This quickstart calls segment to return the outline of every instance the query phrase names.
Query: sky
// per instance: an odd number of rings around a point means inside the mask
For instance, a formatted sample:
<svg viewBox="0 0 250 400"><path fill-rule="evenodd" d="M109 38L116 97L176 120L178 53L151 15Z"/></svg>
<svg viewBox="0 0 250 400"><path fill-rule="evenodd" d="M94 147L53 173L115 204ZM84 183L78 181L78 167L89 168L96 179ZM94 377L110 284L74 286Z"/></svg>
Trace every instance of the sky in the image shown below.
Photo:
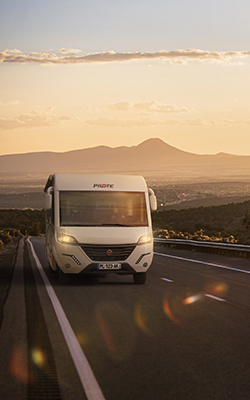
<svg viewBox="0 0 250 400"><path fill-rule="evenodd" d="M122 2L111 0L1 0L0 24L0 155L44 151L64 152L103 145L112 147L137 145L147 139L156 137L179 149L199 154L215 154L221 152L250 156L250 50L249 46L250 28L249 20L250 0L129 0Z"/></svg>

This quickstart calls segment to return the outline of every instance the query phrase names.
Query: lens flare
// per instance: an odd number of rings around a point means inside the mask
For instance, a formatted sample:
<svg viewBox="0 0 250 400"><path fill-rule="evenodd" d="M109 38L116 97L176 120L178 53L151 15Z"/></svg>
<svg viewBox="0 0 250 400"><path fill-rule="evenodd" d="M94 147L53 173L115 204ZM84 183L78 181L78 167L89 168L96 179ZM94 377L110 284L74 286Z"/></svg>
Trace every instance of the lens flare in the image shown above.
<svg viewBox="0 0 250 400"><path fill-rule="evenodd" d="M122 308L116 305L110 303L106 303L97 306L95 313L96 321L102 336L105 347L108 352L109 356L114 360L119 362L129 358L133 350L135 343L135 332L134 327L132 323L131 318L127 312Z"/></svg>
<svg viewBox="0 0 250 400"><path fill-rule="evenodd" d="M187 298L183 300L183 304L185 305L189 305L197 301L202 299L203 297L203 295L202 294L198 294L196 295L195 295L188 297Z"/></svg>
<svg viewBox="0 0 250 400"><path fill-rule="evenodd" d="M215 296L223 296L228 292L229 288L229 287L226 283L222 282L211 282L205 286L205 293L207 293L211 294Z"/></svg>
<svg viewBox="0 0 250 400"><path fill-rule="evenodd" d="M142 297L136 302L134 310L134 320L137 327L144 332L147 336L152 336L156 335L159 330L160 317L159 316L159 307L154 303L154 299L146 298Z"/></svg>
<svg viewBox="0 0 250 400"><path fill-rule="evenodd" d="M140 304L137 304L135 308L134 317L136 324L144 333L149 334L149 330L147 326L148 320L147 321L147 316L142 312L142 308Z"/></svg>
<svg viewBox="0 0 250 400"><path fill-rule="evenodd" d="M10 372L13 377L17 380L24 383L28 383L29 379L28 368L27 357L25 353L21 347L17 347L13 350L12 354L9 367Z"/></svg>
<svg viewBox="0 0 250 400"><path fill-rule="evenodd" d="M173 313L171 309L169 300L168 296L165 296L163 303L163 309L168 318L175 323L179 324L180 322Z"/></svg>
<svg viewBox="0 0 250 400"><path fill-rule="evenodd" d="M102 314L101 312L97 312L96 315L97 321L103 336L105 343L110 354L115 355L117 351L117 346L115 343L115 339L113 336L112 332L111 327L108 322Z"/></svg>
<svg viewBox="0 0 250 400"><path fill-rule="evenodd" d="M33 361L38 367L43 368L45 366L46 360L44 354L41 350L37 348L32 351L32 359Z"/></svg>
<svg viewBox="0 0 250 400"><path fill-rule="evenodd" d="M83 334L84 333L80 333L76 335L76 337L78 341L81 346L86 345L87 341L88 343L88 339L87 335Z"/></svg>

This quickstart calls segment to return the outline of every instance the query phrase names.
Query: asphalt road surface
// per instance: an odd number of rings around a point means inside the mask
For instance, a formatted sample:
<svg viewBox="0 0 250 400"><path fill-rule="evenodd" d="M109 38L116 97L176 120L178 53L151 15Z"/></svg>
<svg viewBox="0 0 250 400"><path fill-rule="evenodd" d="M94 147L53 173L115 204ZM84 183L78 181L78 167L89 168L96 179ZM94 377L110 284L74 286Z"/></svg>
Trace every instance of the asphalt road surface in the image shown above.
<svg viewBox="0 0 250 400"><path fill-rule="evenodd" d="M250 400L250 260L156 247L154 261L148 273L148 278L145 285L134 285L132 276L122 276L110 274L100 278L95 277L73 276L67 285L59 286L57 274L50 274L44 251L44 239L32 238L21 243L7 300L5 304L0 334L1 365L0 370L0 399L34 400L38 399L139 400L181 400L185 399L198 400Z"/></svg>

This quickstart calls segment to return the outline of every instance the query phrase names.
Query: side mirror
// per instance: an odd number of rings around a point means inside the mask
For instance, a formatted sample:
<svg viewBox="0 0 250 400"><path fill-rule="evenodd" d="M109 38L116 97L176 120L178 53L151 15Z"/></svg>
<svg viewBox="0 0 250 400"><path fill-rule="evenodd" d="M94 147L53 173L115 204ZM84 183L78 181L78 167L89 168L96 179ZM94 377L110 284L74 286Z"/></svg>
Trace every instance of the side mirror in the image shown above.
<svg viewBox="0 0 250 400"><path fill-rule="evenodd" d="M149 196L150 206L152 211L156 211L157 209L157 199L155 195L153 190L151 189L149 189Z"/></svg>
<svg viewBox="0 0 250 400"><path fill-rule="evenodd" d="M47 191L45 195L45 208L46 210L50 210L52 207L52 195L51 193L53 189L54 188L50 187L47 190Z"/></svg>
<svg viewBox="0 0 250 400"><path fill-rule="evenodd" d="M152 211L156 211L157 209L157 200L155 195L151 195L150 198L150 203L151 209Z"/></svg>
<svg viewBox="0 0 250 400"><path fill-rule="evenodd" d="M46 210L50 210L52 207L52 195L47 193L46 195L45 193L45 208Z"/></svg>

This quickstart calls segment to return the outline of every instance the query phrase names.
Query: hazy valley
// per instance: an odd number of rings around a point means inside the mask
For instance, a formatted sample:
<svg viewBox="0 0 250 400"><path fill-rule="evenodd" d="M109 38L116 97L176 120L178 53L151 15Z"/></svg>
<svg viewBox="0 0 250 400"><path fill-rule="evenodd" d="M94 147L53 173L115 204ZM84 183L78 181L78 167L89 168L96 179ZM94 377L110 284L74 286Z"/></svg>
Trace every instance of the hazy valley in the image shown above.
<svg viewBox="0 0 250 400"><path fill-rule="evenodd" d="M182 151L167 144L159 139L149 139L137 146L112 148L100 146L94 148L79 150L63 153L53 153L45 152L0 156L0 208L4 209L9 208L43 208L44 195L43 188L49 174L58 172L65 173L113 173L139 174L144 176L149 186L154 188L158 198L159 208L183 208L216 205L245 201L250 199L250 156L236 156L222 153L215 155L199 155Z"/></svg>

